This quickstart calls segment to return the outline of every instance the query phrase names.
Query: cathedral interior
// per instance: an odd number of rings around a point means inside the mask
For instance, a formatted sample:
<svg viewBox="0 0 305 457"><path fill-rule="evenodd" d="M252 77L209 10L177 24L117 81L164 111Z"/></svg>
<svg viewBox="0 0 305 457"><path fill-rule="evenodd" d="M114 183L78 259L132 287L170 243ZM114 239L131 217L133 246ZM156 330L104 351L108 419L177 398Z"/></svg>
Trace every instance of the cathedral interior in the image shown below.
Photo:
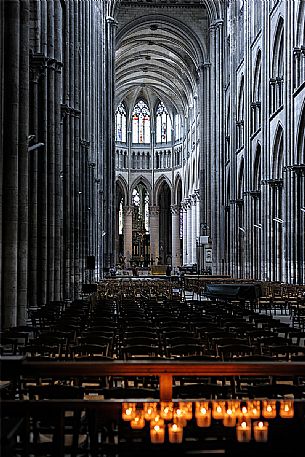
<svg viewBox="0 0 305 457"><path fill-rule="evenodd" d="M137 456L202 454L300 456L297 449L305 443L305 0L1 0L0 5L0 351L0 396L3 408L1 448L5 456ZM50 421L43 420L43 400L50 409ZM190 418L178 418L177 409ZM222 417L216 409L227 407ZM65 414L72 409L70 423ZM269 442L264 434L269 426Z"/></svg>

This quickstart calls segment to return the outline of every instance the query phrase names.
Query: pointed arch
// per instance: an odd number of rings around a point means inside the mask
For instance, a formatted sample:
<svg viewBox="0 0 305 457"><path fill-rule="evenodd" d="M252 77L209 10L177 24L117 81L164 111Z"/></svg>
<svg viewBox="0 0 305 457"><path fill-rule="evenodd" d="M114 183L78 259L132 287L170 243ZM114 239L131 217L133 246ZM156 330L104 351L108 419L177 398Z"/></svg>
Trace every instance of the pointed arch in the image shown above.
<svg viewBox="0 0 305 457"><path fill-rule="evenodd" d="M254 163L253 164L253 190L259 190L261 183L261 146L259 142L258 142L256 147Z"/></svg>
<svg viewBox="0 0 305 457"><path fill-rule="evenodd" d="M170 191L172 191L172 185L169 179L165 175L161 175L156 181L154 185L154 198L157 203L159 197L160 191L164 182L169 186Z"/></svg>
<svg viewBox="0 0 305 457"><path fill-rule="evenodd" d="M252 101L255 102L260 102L261 98L261 50L259 49L256 56L255 65L254 75L253 84L253 90Z"/></svg>
<svg viewBox="0 0 305 457"><path fill-rule="evenodd" d="M179 204L181 203L182 195L182 180L180 174L181 173L177 173L174 184L173 193L173 204Z"/></svg>
<svg viewBox="0 0 305 457"><path fill-rule="evenodd" d="M304 101L302 109L298 128L297 143L297 152L296 163L299 164L305 164L305 103Z"/></svg>
<svg viewBox="0 0 305 457"><path fill-rule="evenodd" d="M148 144L151 142L150 133L150 111L149 106L147 102L144 98L139 98L136 102L133 109L132 114L132 143L137 144Z"/></svg>
<svg viewBox="0 0 305 457"><path fill-rule="evenodd" d="M151 185L147 178L146 178L142 175L140 176L138 176L132 183L130 187L130 194L129 192L130 203L132 200L132 194L134 189L141 183L146 188L151 200L151 196L152 190Z"/></svg>
<svg viewBox="0 0 305 457"><path fill-rule="evenodd" d="M301 47L299 46L305 45L305 0L301 0L299 3L299 7L297 19L296 40L296 46Z"/></svg>
<svg viewBox="0 0 305 457"><path fill-rule="evenodd" d="M128 203L128 185L125 179L122 175L119 175L116 180L116 184L119 188L124 198L124 204L127 205Z"/></svg>
<svg viewBox="0 0 305 457"><path fill-rule="evenodd" d="M237 192L237 196L238 200L242 200L243 199L243 195L244 177L244 157L242 157L240 162L238 174Z"/></svg>
<svg viewBox="0 0 305 457"><path fill-rule="evenodd" d="M272 74L273 78L280 77L278 78L283 78L284 66L284 20L282 16L279 16L278 22L274 38L273 47L272 70Z"/></svg>
<svg viewBox="0 0 305 457"><path fill-rule="evenodd" d="M244 119L244 75L242 75L241 78L238 92L237 109L237 140L236 138L237 144L237 149L241 148L244 144L244 131L243 127Z"/></svg>
<svg viewBox="0 0 305 457"><path fill-rule="evenodd" d="M276 130L274 140L273 146L272 163L272 178L275 179L282 179L283 165L283 157L284 141L283 128L281 124L279 123Z"/></svg>

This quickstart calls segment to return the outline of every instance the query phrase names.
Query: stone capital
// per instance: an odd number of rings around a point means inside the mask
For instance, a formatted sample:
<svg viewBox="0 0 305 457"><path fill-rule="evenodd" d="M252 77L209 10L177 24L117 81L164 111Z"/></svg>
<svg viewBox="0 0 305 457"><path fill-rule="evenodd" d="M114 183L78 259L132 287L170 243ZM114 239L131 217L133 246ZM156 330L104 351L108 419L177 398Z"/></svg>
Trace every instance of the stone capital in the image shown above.
<svg viewBox="0 0 305 457"><path fill-rule="evenodd" d="M155 206L157 205L153 206L150 206L149 208L150 216L158 216L160 212L160 210L159 206Z"/></svg>
<svg viewBox="0 0 305 457"><path fill-rule="evenodd" d="M133 214L133 208L134 210L133 206L124 206L123 211L124 211L124 215L127 216L132 216Z"/></svg>
<svg viewBox="0 0 305 457"><path fill-rule="evenodd" d="M180 212L180 205L171 205L170 209L172 214L174 215L178 215Z"/></svg>

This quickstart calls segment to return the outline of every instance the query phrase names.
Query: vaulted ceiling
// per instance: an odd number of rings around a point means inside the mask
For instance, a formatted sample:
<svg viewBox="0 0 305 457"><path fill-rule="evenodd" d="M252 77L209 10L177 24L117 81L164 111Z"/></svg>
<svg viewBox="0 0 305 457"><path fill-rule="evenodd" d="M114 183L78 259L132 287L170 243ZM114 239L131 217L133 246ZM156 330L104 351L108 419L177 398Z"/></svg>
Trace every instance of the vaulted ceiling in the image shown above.
<svg viewBox="0 0 305 457"><path fill-rule="evenodd" d="M199 66L207 59L207 49L206 36L209 25L209 12L202 0L183 1L179 0L151 0L122 0L118 12L117 18L118 23L116 47L116 103L127 97L136 98L140 92L148 93L163 100L167 104L173 104L178 112L186 112L188 107L192 105L194 96L197 94Z"/></svg>

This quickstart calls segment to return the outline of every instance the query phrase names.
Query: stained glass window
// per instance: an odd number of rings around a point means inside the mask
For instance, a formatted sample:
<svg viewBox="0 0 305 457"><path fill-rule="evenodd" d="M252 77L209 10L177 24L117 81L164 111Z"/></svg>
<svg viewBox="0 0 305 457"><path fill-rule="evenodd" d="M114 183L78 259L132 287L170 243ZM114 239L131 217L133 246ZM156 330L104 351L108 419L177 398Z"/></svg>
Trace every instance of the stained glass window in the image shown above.
<svg viewBox="0 0 305 457"><path fill-rule="evenodd" d="M159 143L167 143L171 141L171 120L167 111L166 108L162 102L160 102L157 108L156 115L156 142Z"/></svg>
<svg viewBox="0 0 305 457"><path fill-rule="evenodd" d="M132 115L132 142L139 144L145 144L150 143L150 113L149 109L147 105L143 100L139 100L135 106Z"/></svg>
<svg viewBox="0 0 305 457"><path fill-rule="evenodd" d="M121 102L116 111L116 118L115 116L116 124L116 141L126 143L126 119L127 115L125 107L123 103L122 104Z"/></svg>

